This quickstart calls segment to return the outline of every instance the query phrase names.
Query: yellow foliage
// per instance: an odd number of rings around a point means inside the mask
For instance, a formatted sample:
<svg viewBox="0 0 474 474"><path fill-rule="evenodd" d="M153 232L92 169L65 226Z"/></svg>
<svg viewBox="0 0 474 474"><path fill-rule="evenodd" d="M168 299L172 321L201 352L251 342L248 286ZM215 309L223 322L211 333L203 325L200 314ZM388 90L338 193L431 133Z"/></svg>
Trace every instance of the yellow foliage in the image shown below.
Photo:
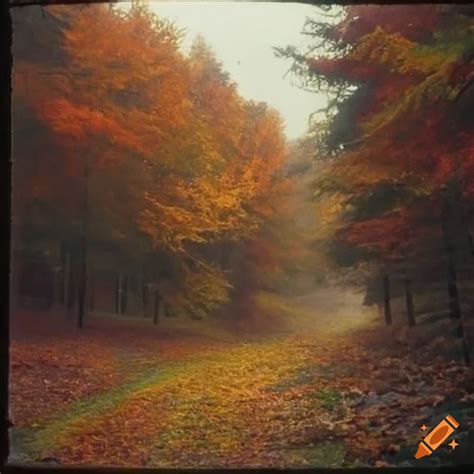
<svg viewBox="0 0 474 474"><path fill-rule="evenodd" d="M187 272L183 284L183 296L179 302L178 307L186 313L200 317L204 317L229 300L229 292L232 286L228 281L223 271L214 266L201 263L197 270Z"/></svg>
<svg viewBox="0 0 474 474"><path fill-rule="evenodd" d="M51 13L63 27L58 55L63 58L53 65L20 63L15 76L16 92L48 131L61 165L71 156L77 163L87 159L89 185L100 172L104 189L95 189L94 199L101 205L93 209L98 219L109 220L103 226L112 242L116 237L122 247L130 245L130 255L149 245L174 258L194 257L199 245L248 238L256 234L263 221L277 211L271 201L278 189L278 171L285 158L285 142L280 116L265 105L247 101L239 95L237 89L206 44L198 39L187 56L179 51L180 33L174 24L158 17L145 8L136 5L128 11L103 5L94 5L83 8L60 6L51 7ZM209 311L216 305L226 301L229 284L224 274L217 268L201 263L198 270L186 271L184 286L171 299L184 307ZM107 188L107 181L112 178L122 182L114 187L121 195L112 195ZM85 175L77 165L74 182L83 180ZM124 221L128 222L127 235L116 227ZM125 174L133 169L134 180ZM120 162L122 173L115 173ZM121 201L118 206L110 200Z"/></svg>

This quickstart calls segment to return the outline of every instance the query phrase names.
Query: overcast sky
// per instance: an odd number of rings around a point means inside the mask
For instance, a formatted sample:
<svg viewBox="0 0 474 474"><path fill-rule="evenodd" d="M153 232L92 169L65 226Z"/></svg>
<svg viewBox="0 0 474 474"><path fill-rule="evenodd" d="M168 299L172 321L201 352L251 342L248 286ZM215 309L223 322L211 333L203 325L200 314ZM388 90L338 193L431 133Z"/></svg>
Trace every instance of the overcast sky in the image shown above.
<svg viewBox="0 0 474 474"><path fill-rule="evenodd" d="M272 46L303 45L306 38L300 34L307 16L314 16L314 7L308 5L294 4L231 2L150 2L150 8L159 15L170 19L187 31L183 45L186 49L198 33L203 35L238 86L243 96L252 99L266 102L281 112L286 124L286 132L289 139L303 135L307 127L309 114L324 106L326 97L306 92L293 85L290 76L284 77L291 63L274 57Z"/></svg>

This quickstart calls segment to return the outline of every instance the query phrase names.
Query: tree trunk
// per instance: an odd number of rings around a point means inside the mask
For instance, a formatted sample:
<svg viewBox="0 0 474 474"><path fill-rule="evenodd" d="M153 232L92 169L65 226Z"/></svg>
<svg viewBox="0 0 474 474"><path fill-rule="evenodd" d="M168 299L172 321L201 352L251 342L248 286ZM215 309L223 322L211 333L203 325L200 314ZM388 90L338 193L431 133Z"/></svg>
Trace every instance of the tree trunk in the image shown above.
<svg viewBox="0 0 474 474"><path fill-rule="evenodd" d="M385 274L383 279L384 293L384 313L386 325L388 326L392 325L391 303L390 300L390 284L389 275Z"/></svg>
<svg viewBox="0 0 474 474"><path fill-rule="evenodd" d="M85 235L81 239L81 259L79 273L78 298L78 328L83 328L86 311L86 304L87 282L87 245L85 239Z"/></svg>
<svg viewBox="0 0 474 474"><path fill-rule="evenodd" d="M457 276L454 258L454 252L449 231L449 203L445 203L445 207L443 211L442 222L442 226L447 262L447 272L446 276L447 280L447 287L449 303L449 310L450 318L457 323L455 328L454 335L461 339L462 350L464 361L467 366L471 366L471 362L469 346L465 333L462 321L462 315L457 284Z"/></svg>
<svg viewBox="0 0 474 474"><path fill-rule="evenodd" d="M72 311L75 305L77 297L77 289L76 266L72 264L72 259L71 257L69 267L68 290L67 312L68 318L72 315Z"/></svg>
<svg viewBox="0 0 474 474"><path fill-rule="evenodd" d="M93 271L91 269L89 279L89 310L92 311L95 309L95 279Z"/></svg>
<svg viewBox="0 0 474 474"><path fill-rule="evenodd" d="M122 314L125 314L127 310L128 296L128 286L129 288L128 280L128 276L129 275L125 274L122 281L121 303L121 305Z"/></svg>
<svg viewBox="0 0 474 474"><path fill-rule="evenodd" d="M455 320L461 320L461 312L458 289L457 284L457 276L455 267L451 252L448 254L447 271L447 287L449 302L449 313L451 318ZM462 335L462 327L458 327L457 334L460 338Z"/></svg>
<svg viewBox="0 0 474 474"><path fill-rule="evenodd" d="M64 248L63 271L63 293L62 297L64 308L69 312L69 304L71 280L71 255L69 250L65 244Z"/></svg>
<svg viewBox="0 0 474 474"><path fill-rule="evenodd" d="M138 277L135 272L130 274L128 280L128 288L127 299L129 310L132 314L136 315L137 311L137 306L138 284Z"/></svg>
<svg viewBox="0 0 474 474"><path fill-rule="evenodd" d="M61 241L60 246L60 275L61 279L60 286L61 284L60 291L60 302L65 308L66 306L65 292L66 286L66 276L67 278L66 269L66 260L67 250L65 241Z"/></svg>
<svg viewBox="0 0 474 474"><path fill-rule="evenodd" d="M408 276L405 270L404 275L405 292L406 298L406 307L407 311L408 323L409 327L412 327L416 325L413 300L413 296L410 278Z"/></svg>
<svg viewBox="0 0 474 474"><path fill-rule="evenodd" d="M122 314L122 274L123 273L119 272L117 281L116 302L116 311L119 316Z"/></svg>
<svg viewBox="0 0 474 474"><path fill-rule="evenodd" d="M161 298L158 290L155 290L155 296L154 313L154 317L153 321L154 325L157 325L158 323L159 310L160 308Z"/></svg>
<svg viewBox="0 0 474 474"><path fill-rule="evenodd" d="M143 272L142 291L142 300L143 314L145 318L147 314L148 304L148 296L149 298L148 291L148 280L145 271Z"/></svg>
<svg viewBox="0 0 474 474"><path fill-rule="evenodd" d="M54 272L54 283L53 300L52 302L54 307L61 305L62 295L62 286L61 275L60 271L57 267Z"/></svg>
<svg viewBox="0 0 474 474"><path fill-rule="evenodd" d="M451 198L454 205L459 209L460 217L460 223L465 233L467 242L468 250L471 255L474 255L474 240L471 232L469 228L468 219L466 208L465 200L463 199L461 187L459 182L456 182L453 186L451 190ZM449 204L446 209L449 215Z"/></svg>
<svg viewBox="0 0 474 474"><path fill-rule="evenodd" d="M17 308L19 303L19 281L22 268L21 264L16 254L12 250L11 262L10 285L11 285L10 292L10 310L13 310Z"/></svg>
<svg viewBox="0 0 474 474"><path fill-rule="evenodd" d="M78 298L78 328L83 328L87 307L87 284L88 270L87 266L88 254L87 241L88 237L89 215L89 167L87 153L83 157L84 162L83 175L83 192L82 215L82 229L80 241L80 268L79 275Z"/></svg>
<svg viewBox="0 0 474 474"><path fill-rule="evenodd" d="M70 250L66 246L64 255L63 276L63 303L66 310L69 310L70 290L70 286L71 280L70 276L71 270L70 254Z"/></svg>

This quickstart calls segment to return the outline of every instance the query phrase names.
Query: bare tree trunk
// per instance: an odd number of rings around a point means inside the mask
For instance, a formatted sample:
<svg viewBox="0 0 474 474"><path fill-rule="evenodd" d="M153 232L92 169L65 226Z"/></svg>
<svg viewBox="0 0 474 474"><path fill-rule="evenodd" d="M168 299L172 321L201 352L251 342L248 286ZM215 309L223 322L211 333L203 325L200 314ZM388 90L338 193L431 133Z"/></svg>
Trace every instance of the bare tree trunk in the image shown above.
<svg viewBox="0 0 474 474"><path fill-rule="evenodd" d="M95 277L93 272L91 268L90 272L89 281L89 310L92 311L95 309Z"/></svg>
<svg viewBox="0 0 474 474"><path fill-rule="evenodd" d="M405 269L404 274L404 282L405 288L406 304L408 323L409 327L414 327L416 324L414 308L411 281Z"/></svg>
<svg viewBox="0 0 474 474"><path fill-rule="evenodd" d="M128 297L129 279L128 275L126 273L123 277L122 282L122 287L121 298L122 296L121 306L122 314L125 314L127 310Z"/></svg>
<svg viewBox="0 0 474 474"><path fill-rule="evenodd" d="M63 300L64 306L68 312L69 309L70 289L70 283L71 277L70 279L71 268L70 255L70 251L66 246L65 251L64 259L63 274Z"/></svg>
<svg viewBox="0 0 474 474"><path fill-rule="evenodd" d="M146 272L147 271L143 270L142 292L142 300L143 314L146 318L148 307L148 297L149 299L148 290L148 281L147 277Z"/></svg>
<svg viewBox="0 0 474 474"><path fill-rule="evenodd" d="M458 180L452 187L452 199L459 210L460 218L460 223L465 233L468 249L471 255L474 255L474 240L471 232L469 227L468 218L465 201L463 197L461 188L461 184ZM449 214L449 209L447 209L447 210Z"/></svg>
<svg viewBox="0 0 474 474"><path fill-rule="evenodd" d="M448 255L447 270L447 288L449 301L450 317L455 320L461 320L461 312L458 289L457 284L457 276L455 267L453 259L451 254ZM458 327L458 336L462 336L462 329Z"/></svg>
<svg viewBox="0 0 474 474"><path fill-rule="evenodd" d="M61 293L62 284L61 279L61 274L59 269L55 267L54 274L54 284L53 297L52 301L53 307L59 306L61 303L62 298Z"/></svg>
<svg viewBox="0 0 474 474"><path fill-rule="evenodd" d="M161 298L158 290L155 290L155 294L154 313L154 317L153 321L154 325L157 325L158 323L159 310L160 308Z"/></svg>
<svg viewBox="0 0 474 474"><path fill-rule="evenodd" d="M84 158L83 193L82 224L82 231L80 241L80 265L79 276L78 299L78 328L83 328L87 307L86 303L87 297L87 284L88 270L87 266L88 252L87 244L89 220L89 182L89 172L88 157L85 153Z"/></svg>
<svg viewBox="0 0 474 474"><path fill-rule="evenodd" d="M81 239L81 246L80 257L81 259L79 273L78 300L78 328L83 328L86 310L87 275L87 246L84 235Z"/></svg>
<svg viewBox="0 0 474 474"><path fill-rule="evenodd" d="M389 275L385 274L383 279L384 293L384 313L386 325L388 326L392 325L391 303L390 298L390 284Z"/></svg>
<svg viewBox="0 0 474 474"><path fill-rule="evenodd" d="M116 311L118 315L122 315L122 290L123 292L122 285L122 274L120 271L118 275L117 286L117 294L116 292L117 297L116 302L117 302Z"/></svg>
<svg viewBox="0 0 474 474"><path fill-rule="evenodd" d="M69 267L68 290L67 312L67 316L69 319L72 315L72 310L75 305L77 299L77 295L76 266L72 264L72 259L71 257Z"/></svg>
<svg viewBox="0 0 474 474"><path fill-rule="evenodd" d="M469 345L466 337L462 320L462 315L457 284L457 276L454 258L454 251L451 240L449 229L449 203L446 201L442 219L442 226L445 248L447 259L447 287L449 302L449 310L450 318L457 323L455 330L455 336L461 339L462 348L464 361L467 366L471 365Z"/></svg>
<svg viewBox="0 0 474 474"><path fill-rule="evenodd" d="M22 269L20 261L16 254L12 252L11 262L10 283L10 310L18 309L17 308L20 300L19 296L19 286L20 276Z"/></svg>

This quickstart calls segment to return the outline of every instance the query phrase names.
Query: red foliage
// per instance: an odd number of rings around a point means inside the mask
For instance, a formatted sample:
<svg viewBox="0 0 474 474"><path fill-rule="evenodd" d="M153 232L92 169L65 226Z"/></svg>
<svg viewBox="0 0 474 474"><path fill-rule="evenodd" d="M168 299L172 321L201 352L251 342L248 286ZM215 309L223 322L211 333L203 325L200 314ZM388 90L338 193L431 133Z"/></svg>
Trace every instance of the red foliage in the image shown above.
<svg viewBox="0 0 474 474"><path fill-rule="evenodd" d="M336 78L354 82L371 82L377 79L380 79L380 75L386 75L387 71L384 65L377 64L373 64L366 61L362 62L357 60L345 58L338 58L334 59L321 57L319 58L313 58L308 61L310 70L314 74L322 75L331 80Z"/></svg>
<svg viewBox="0 0 474 474"><path fill-rule="evenodd" d="M338 238L350 244L361 247L365 247L390 259L406 256L414 251L418 244L441 233L437 227L429 225L426 221L427 216L432 217L437 214L432 202L430 205L411 209L396 210L378 217L362 221L353 222L339 231Z"/></svg>
<svg viewBox="0 0 474 474"><path fill-rule="evenodd" d="M329 35L332 39L341 41L346 44L356 42L363 36L374 31L377 26L384 25L384 29L389 33L399 33L411 40L416 41L425 41L430 39L439 20L440 16L440 5L353 5L346 8L347 16L343 21L330 30Z"/></svg>

